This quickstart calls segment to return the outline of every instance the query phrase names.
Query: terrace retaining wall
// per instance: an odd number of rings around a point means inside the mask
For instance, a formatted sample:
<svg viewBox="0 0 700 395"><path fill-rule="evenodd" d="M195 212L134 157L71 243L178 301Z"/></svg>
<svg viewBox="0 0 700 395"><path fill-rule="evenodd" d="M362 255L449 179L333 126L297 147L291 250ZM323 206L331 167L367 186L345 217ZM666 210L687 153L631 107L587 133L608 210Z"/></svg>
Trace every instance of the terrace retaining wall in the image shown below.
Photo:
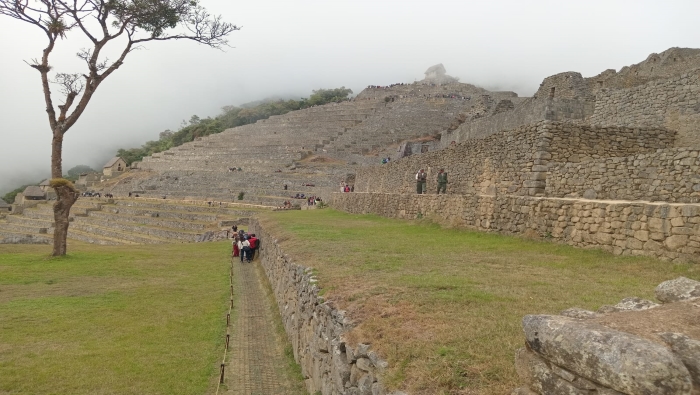
<svg viewBox="0 0 700 395"><path fill-rule="evenodd" d="M351 321L345 316L345 312L324 301L312 269L295 263L291 257L284 253L275 236L265 231L256 219L251 219L250 230L261 238L260 260L274 294L286 333L292 345L295 360L300 364L307 388L310 394L337 395L382 395L387 393L378 380L378 375L387 364L366 344L350 345L344 340L344 336L352 327Z"/></svg>
<svg viewBox="0 0 700 395"><path fill-rule="evenodd" d="M502 195L491 196L470 194L460 195L424 195L393 193L356 193L334 193L331 202L332 207L348 212L362 214L370 213L392 218L404 218L409 219L428 218L438 223L453 226L463 226L480 230L519 234L535 235L581 248L599 248L617 255L645 255L675 262L700 262L700 204L688 204L593 200Z"/></svg>

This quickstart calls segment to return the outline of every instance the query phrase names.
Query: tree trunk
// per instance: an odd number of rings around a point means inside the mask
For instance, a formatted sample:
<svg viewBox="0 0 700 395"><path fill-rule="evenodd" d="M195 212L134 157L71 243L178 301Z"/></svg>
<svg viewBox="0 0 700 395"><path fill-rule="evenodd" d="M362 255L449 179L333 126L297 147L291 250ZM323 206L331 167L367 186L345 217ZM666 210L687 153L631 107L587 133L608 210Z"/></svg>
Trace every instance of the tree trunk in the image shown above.
<svg viewBox="0 0 700 395"><path fill-rule="evenodd" d="M66 254L67 250L67 238L69 223L69 214L72 206L78 198L78 193L70 182L62 183L52 182L52 186L56 192L57 200L53 207L54 215L54 235L53 256L62 256ZM62 150L63 134L61 130L55 130L52 142L51 175L54 180L62 178Z"/></svg>

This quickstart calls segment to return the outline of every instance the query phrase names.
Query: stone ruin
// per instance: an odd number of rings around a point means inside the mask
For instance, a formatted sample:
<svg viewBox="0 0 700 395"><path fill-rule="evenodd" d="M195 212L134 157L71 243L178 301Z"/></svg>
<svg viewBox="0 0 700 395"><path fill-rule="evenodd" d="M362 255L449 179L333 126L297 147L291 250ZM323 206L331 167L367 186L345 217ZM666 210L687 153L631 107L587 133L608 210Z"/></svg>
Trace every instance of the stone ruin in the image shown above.
<svg viewBox="0 0 700 395"><path fill-rule="evenodd" d="M308 108L224 131L145 158L101 191L123 196L134 190L146 198L230 202L242 197L242 202L277 207L296 193L319 196L341 210L400 218L429 218L439 223L489 231L536 236L583 248L598 248L619 255L646 255L673 262L700 262L700 49L672 48L618 71L608 70L590 78L573 71L546 77L533 97L520 97L512 92L493 92L448 78L441 64L430 68L423 82L368 87L350 101ZM697 300L655 304L631 299L593 313L573 309L560 316L529 316L523 321L528 347L518 352L518 367L525 384L518 394L699 394L697 367ZM8 234L36 227L46 235L47 208L26 211L35 218L18 219L22 210L0 222L0 233ZM428 191L435 190L435 170L445 168L449 174L448 195L415 195L413 176L419 167L428 170ZM74 227L88 237L88 233L114 226L108 211L75 217ZM130 242L140 243L167 237L191 241L194 231L186 232L150 228L147 235L134 235ZM353 388L374 389L377 379L359 366L364 357L348 362L356 372ZM693 313L693 325L679 327L665 326L665 314L678 310ZM621 325L625 320L636 316L659 331L652 333ZM338 193L341 182L353 184L356 193ZM105 210L123 212L142 210L118 204ZM314 388L331 388L323 374ZM633 365L624 363L623 353L635 356ZM122 229L142 229L136 225L121 224ZM154 218L152 224L161 227L165 219ZM379 164L387 156L393 160L387 164ZM629 312L629 306L647 310Z"/></svg>
<svg viewBox="0 0 700 395"><path fill-rule="evenodd" d="M647 394L690 395L700 393L700 282L681 277L661 283L655 290L657 299L663 304L637 298L627 298L613 306L603 306L596 312L574 308L563 311L560 315L527 315L522 322L526 340L525 347L517 351L515 361L516 370L525 385L515 390L512 395L559 394Z"/></svg>
<svg viewBox="0 0 700 395"><path fill-rule="evenodd" d="M446 74L446 69L441 63L436 65L432 66L426 70L424 80L421 82L428 84L435 84L439 85L458 82L458 79L450 76Z"/></svg>

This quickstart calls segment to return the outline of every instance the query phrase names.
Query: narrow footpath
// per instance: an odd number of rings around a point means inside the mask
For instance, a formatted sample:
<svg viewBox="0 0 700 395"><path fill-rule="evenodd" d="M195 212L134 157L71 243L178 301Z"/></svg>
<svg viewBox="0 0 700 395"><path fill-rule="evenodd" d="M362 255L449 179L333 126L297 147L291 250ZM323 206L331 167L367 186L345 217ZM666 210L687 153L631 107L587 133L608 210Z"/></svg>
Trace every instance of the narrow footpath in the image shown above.
<svg viewBox="0 0 700 395"><path fill-rule="evenodd" d="M280 319L270 295L266 294L262 270L256 268L259 262L241 264L238 258L233 258L234 291L238 296L234 317L229 360L226 370L226 395L270 395L274 394L291 395L305 394L303 383L300 378L291 377L288 366L288 360L284 353L285 340L276 330Z"/></svg>

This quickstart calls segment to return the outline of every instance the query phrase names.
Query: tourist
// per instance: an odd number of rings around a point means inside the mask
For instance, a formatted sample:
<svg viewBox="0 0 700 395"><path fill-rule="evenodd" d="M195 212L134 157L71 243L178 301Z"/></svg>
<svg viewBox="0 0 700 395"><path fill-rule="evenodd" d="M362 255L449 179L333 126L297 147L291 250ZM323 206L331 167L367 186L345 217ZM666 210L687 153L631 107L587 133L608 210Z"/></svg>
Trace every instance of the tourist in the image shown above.
<svg viewBox="0 0 700 395"><path fill-rule="evenodd" d="M417 194L425 194L426 192L426 187L427 175L424 170L425 169L420 169L416 175L415 177L416 181L416 190Z"/></svg>
<svg viewBox="0 0 700 395"><path fill-rule="evenodd" d="M255 234L250 234L249 241L250 248L248 260L249 262L254 260L255 254L256 249L257 251L257 245L258 239L257 239Z"/></svg>
<svg viewBox="0 0 700 395"><path fill-rule="evenodd" d="M439 196L441 189L444 195L446 193L447 177L447 173L445 172L443 168L441 168L438 173L437 178L437 193Z"/></svg>
<svg viewBox="0 0 700 395"><path fill-rule="evenodd" d="M242 240L240 244L241 258L241 264L245 260L250 263L250 254L251 249L250 247L250 243L248 239L249 236L245 236Z"/></svg>
<svg viewBox="0 0 700 395"><path fill-rule="evenodd" d="M240 239L236 233L235 232L233 236L232 249L232 257L239 257L240 253L239 244Z"/></svg>

